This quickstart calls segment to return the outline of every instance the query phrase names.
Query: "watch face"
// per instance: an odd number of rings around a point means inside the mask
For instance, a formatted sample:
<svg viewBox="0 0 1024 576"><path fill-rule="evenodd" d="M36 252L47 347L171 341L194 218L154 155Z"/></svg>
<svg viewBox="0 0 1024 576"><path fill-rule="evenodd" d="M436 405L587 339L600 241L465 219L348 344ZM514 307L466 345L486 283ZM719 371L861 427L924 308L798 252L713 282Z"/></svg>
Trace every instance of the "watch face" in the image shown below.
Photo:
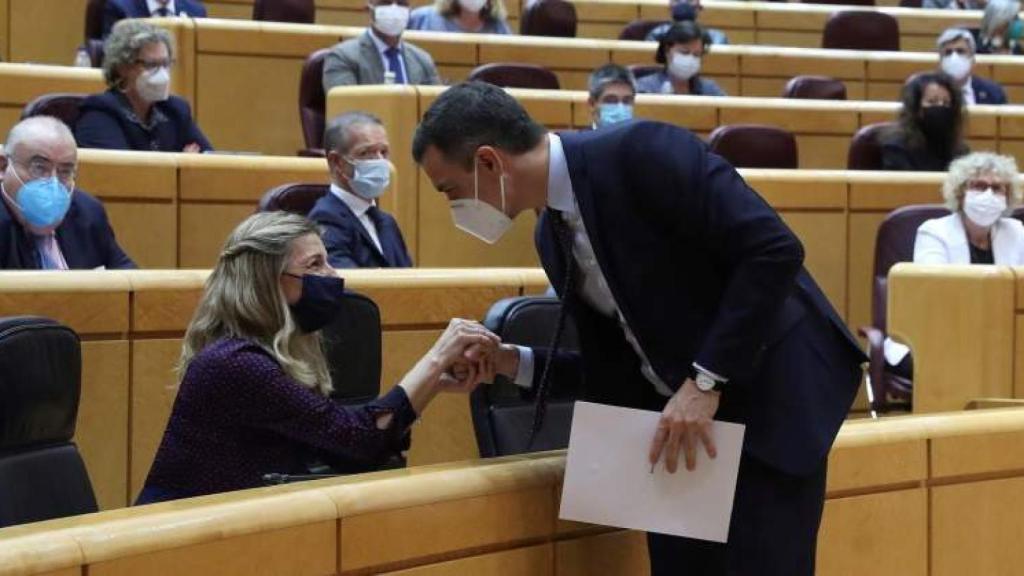
<svg viewBox="0 0 1024 576"><path fill-rule="evenodd" d="M707 375L702 373L699 373L696 378L695 382L698 388L702 391L709 391L713 389L715 385L715 381Z"/></svg>

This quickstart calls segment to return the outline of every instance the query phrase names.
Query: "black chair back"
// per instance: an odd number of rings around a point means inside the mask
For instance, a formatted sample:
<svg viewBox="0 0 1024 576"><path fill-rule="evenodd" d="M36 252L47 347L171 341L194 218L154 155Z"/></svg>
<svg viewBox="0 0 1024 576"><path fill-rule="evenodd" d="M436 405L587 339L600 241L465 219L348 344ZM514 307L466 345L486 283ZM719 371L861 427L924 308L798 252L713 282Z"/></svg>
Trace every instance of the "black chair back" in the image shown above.
<svg viewBox="0 0 1024 576"><path fill-rule="evenodd" d="M534 415L534 401L524 399L519 386L502 378L492 385L478 387L470 396L472 419L481 457L492 457L565 448L568 443L575 397L553 396L549 399L546 419L532 447L527 448ZM486 327L502 338L503 342L527 346L549 346L561 305L557 298L529 296L504 299L491 306L484 321ZM561 343L561 350L578 350L578 337L570 316L567 320Z"/></svg>
<svg viewBox="0 0 1024 576"><path fill-rule="evenodd" d="M290 183L277 186L266 192L259 202L257 212L285 211L303 216L307 216L320 198L329 192L329 186L325 184L299 183Z"/></svg>
<svg viewBox="0 0 1024 576"><path fill-rule="evenodd" d="M81 356L78 336L70 329L52 320L36 317L10 317L0 319L0 527L76 515L97 511L97 506L89 476L73 440L80 394Z"/></svg>
<svg viewBox="0 0 1024 576"><path fill-rule="evenodd" d="M374 301L365 296L354 292L346 291L343 305L337 319L322 330L323 349L330 369L334 390L331 397L345 404L356 404L365 403L376 398L380 392L382 356L382 335L380 310Z"/></svg>
<svg viewBox="0 0 1024 576"><path fill-rule="evenodd" d="M22 112L21 119L43 115L56 117L73 131L80 116L80 107L82 103L89 95L78 93L49 93L37 97L25 105Z"/></svg>

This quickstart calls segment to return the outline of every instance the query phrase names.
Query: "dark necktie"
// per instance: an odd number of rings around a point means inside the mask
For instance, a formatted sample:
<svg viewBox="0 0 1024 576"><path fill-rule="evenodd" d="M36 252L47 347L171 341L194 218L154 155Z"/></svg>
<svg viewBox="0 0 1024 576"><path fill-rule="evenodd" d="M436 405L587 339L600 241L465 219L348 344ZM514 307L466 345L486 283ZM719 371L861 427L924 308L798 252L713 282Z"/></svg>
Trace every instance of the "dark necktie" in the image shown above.
<svg viewBox="0 0 1024 576"><path fill-rule="evenodd" d="M532 447L534 441L544 422L550 385L552 361L558 351L566 319L567 308L566 304L570 298L574 297L576 266L573 250L573 234L560 211L548 208L547 213L554 237L560 248L565 260L565 268L561 294L562 300L554 332L551 338L548 355L543 368L537 387L534 419L527 447Z"/></svg>
<svg viewBox="0 0 1024 576"><path fill-rule="evenodd" d="M161 7L156 9L155 14L156 16L161 17L166 17L170 15L170 11L165 7Z"/></svg>
<svg viewBox="0 0 1024 576"><path fill-rule="evenodd" d="M367 214L373 223L377 232L377 236L381 246L381 251L385 259L391 267L403 267L407 266L402 249L397 229L378 207L374 205L368 208Z"/></svg>
<svg viewBox="0 0 1024 576"><path fill-rule="evenodd" d="M389 70L394 73L396 84L405 84L406 81L401 64L400 57L400 50L396 47L390 47L385 50L385 55L387 59Z"/></svg>

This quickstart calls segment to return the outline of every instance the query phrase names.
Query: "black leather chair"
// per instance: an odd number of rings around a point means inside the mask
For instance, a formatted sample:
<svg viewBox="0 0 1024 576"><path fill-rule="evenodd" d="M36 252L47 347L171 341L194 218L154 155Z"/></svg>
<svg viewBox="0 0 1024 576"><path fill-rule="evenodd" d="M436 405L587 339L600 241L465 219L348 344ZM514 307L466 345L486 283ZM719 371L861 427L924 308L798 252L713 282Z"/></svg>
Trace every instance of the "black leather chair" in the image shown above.
<svg viewBox="0 0 1024 576"><path fill-rule="evenodd" d="M671 23L666 20L656 20L638 19L627 23L620 32L618 39L623 40L643 41L652 30L663 24Z"/></svg>
<svg viewBox="0 0 1024 576"><path fill-rule="evenodd" d="M800 75L792 78L788 81L783 91L782 98L808 99L847 100L847 93L845 84L840 80L825 76Z"/></svg>
<svg viewBox="0 0 1024 576"><path fill-rule="evenodd" d="M867 340L869 360L868 383L871 393L871 409L876 412L886 412L895 407L909 407L912 394L912 382L887 371L883 353L883 345L886 335L887 297L887 276L890 268L897 263L912 261L917 230L924 221L948 215L950 211L941 205L912 205L899 208L888 215L878 229L876 240L872 286L872 326L860 327L859 332Z"/></svg>
<svg viewBox="0 0 1024 576"><path fill-rule="evenodd" d="M97 505L85 465L72 439L74 435L80 395L81 359L79 338L72 330L52 320L36 317L9 317L0 319L0 527L95 512Z"/></svg>
<svg viewBox="0 0 1024 576"><path fill-rule="evenodd" d="M103 14L106 3L106 0L87 0L85 11L84 26L84 36L86 41L91 40L102 40Z"/></svg>
<svg viewBox="0 0 1024 576"><path fill-rule="evenodd" d="M710 134L708 142L711 151L725 158L736 168L763 168L794 169L798 168L798 152L796 139L792 133L786 130L772 126L754 124L721 125Z"/></svg>
<svg viewBox="0 0 1024 576"><path fill-rule="evenodd" d="M309 213L320 198L329 192L329 186L325 184L295 183L291 183L278 186L266 192L260 201L257 212L284 211L305 216Z"/></svg>
<svg viewBox="0 0 1024 576"><path fill-rule="evenodd" d="M309 55L301 70L298 102L301 127L306 148L298 151L298 155L309 157L324 157L325 109L325 94L322 81L324 62L330 49L320 49Z"/></svg>
<svg viewBox="0 0 1024 576"><path fill-rule="evenodd" d="M879 139L885 132L894 128L897 124L893 122L884 122L867 125L859 129L852 138L848 153L847 170L882 170L882 164L881 145Z"/></svg>
<svg viewBox="0 0 1024 576"><path fill-rule="evenodd" d="M823 33L822 48L876 51L900 51L900 31L897 19L888 13L873 11L842 10L831 14L827 19Z"/></svg>
<svg viewBox="0 0 1024 576"><path fill-rule="evenodd" d="M270 21L309 24L315 23L316 8L313 0L255 0L253 7L253 21Z"/></svg>
<svg viewBox="0 0 1024 576"><path fill-rule="evenodd" d="M42 115L52 116L61 120L73 131L80 116L80 105L88 96L87 94L75 93L52 93L40 96L27 103L22 112L21 119Z"/></svg>
<svg viewBox="0 0 1024 576"><path fill-rule="evenodd" d="M557 76L547 68L538 65L514 63L489 63L474 68L469 74L467 79L485 82L501 87L558 90L560 86Z"/></svg>
<svg viewBox="0 0 1024 576"><path fill-rule="evenodd" d="M527 447L534 416L534 402L524 398L519 387L503 378L492 385L478 387L470 396L471 411L480 457L492 457L565 448L568 444L575 398L568 395L550 396L545 421L532 447ZM494 304L487 313L484 325L508 343L530 346L548 346L556 324L560 306L557 298L529 296L504 299ZM578 350L578 339L574 325L568 317L559 349L566 350Z"/></svg>
<svg viewBox="0 0 1024 576"><path fill-rule="evenodd" d="M531 36L566 37L575 37L577 30L577 15L575 7L572 3L565 0L530 0L524 4L520 20L520 34Z"/></svg>

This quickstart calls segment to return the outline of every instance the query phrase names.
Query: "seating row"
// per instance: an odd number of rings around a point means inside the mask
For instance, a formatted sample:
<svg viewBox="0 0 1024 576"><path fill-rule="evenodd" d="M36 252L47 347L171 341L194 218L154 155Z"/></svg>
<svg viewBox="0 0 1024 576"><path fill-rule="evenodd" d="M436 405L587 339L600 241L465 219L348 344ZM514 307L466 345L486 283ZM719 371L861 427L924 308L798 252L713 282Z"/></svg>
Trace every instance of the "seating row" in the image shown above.
<svg viewBox="0 0 1024 576"><path fill-rule="evenodd" d="M287 574L291 575L356 574L544 576L647 574L646 548L641 534L557 520L557 508L565 457L560 452L402 470L232 493L27 525L0 530L0 573L109 576L131 574ZM845 574L919 576L972 573L999 574L1024 562L1024 549L1017 544L1024 501L1017 496L1024 488L1024 460L1018 447L1024 439L1024 409L1004 409L846 422L830 457L828 485L815 572L826 576Z"/></svg>

